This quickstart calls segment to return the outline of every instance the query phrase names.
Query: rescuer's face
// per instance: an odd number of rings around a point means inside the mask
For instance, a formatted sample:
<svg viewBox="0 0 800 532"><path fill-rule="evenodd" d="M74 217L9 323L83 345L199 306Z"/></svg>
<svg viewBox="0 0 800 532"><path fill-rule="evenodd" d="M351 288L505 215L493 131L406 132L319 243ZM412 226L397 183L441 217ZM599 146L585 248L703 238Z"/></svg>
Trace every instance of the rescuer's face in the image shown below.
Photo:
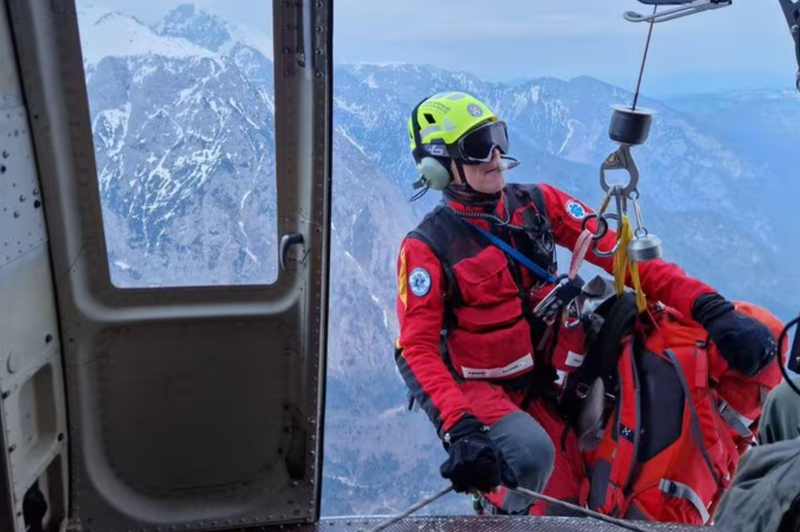
<svg viewBox="0 0 800 532"><path fill-rule="evenodd" d="M500 151L494 148L491 161L485 163L475 164L463 164L463 170L468 184L474 189L479 192L490 194L502 191L505 185L505 179L504 172L499 169L501 164ZM459 176L458 171L454 161L452 164L454 176Z"/></svg>

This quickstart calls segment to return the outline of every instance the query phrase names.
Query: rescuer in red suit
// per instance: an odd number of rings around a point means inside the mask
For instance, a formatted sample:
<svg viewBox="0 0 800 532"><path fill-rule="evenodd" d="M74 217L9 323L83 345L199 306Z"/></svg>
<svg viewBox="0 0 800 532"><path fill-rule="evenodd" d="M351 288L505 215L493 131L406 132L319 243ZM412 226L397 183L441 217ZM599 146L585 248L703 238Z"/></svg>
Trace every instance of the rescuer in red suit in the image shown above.
<svg viewBox="0 0 800 532"><path fill-rule="evenodd" d="M581 501L582 463L575 437L547 397L558 378L552 361L559 333L533 311L556 284L555 244L574 249L590 208L553 186L506 184L502 165L511 161L506 126L484 103L463 92L444 92L425 99L414 108L408 121L409 142L421 178L414 187L442 190L442 202L402 241L397 262L399 337L396 344L396 363L411 395L431 419L448 455L440 473L460 492L490 494L501 486L520 486L566 500ZM687 275L677 266L658 259L639 264L643 292L652 299L660 301L702 324L730 366L752 376L772 359L777 345L768 327L738 311L711 287ZM513 514L530 512L532 499L505 490L498 510ZM614 259L596 256L590 249L585 259L612 273ZM610 229L599 243L600 249L612 249L617 237ZM596 220L590 220L587 228L596 231ZM514 250L502 249L498 239Z"/></svg>

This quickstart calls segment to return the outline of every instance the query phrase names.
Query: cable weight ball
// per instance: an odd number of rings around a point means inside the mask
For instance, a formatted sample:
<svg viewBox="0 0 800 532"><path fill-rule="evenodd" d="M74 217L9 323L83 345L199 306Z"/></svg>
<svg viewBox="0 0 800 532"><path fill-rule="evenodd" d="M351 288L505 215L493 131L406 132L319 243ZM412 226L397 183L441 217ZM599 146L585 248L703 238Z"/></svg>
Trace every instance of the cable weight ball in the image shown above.
<svg viewBox="0 0 800 532"><path fill-rule="evenodd" d="M630 107L619 105L613 107L613 112L609 127L609 135L610 139L620 144L632 146L644 144L648 137L652 120L653 112L647 109L642 108L634 109Z"/></svg>

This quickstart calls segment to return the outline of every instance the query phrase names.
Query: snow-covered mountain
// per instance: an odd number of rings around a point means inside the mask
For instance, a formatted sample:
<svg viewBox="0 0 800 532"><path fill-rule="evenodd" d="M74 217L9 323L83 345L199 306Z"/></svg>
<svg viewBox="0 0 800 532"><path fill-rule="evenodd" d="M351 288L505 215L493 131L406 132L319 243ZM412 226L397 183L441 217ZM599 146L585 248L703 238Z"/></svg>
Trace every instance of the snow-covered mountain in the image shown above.
<svg viewBox="0 0 800 532"><path fill-rule="evenodd" d="M395 259L400 241L438 197L433 192L415 204L408 204L414 174L405 130L408 111L422 98L438 90L467 90L484 99L509 122L513 151L524 163L508 177L525 182L548 181L595 205L599 204L598 165L615 147L606 134L612 104L630 103L630 93L588 77L566 81L544 77L513 85L486 82L471 75L418 64L338 65L334 86L333 215L329 372L326 424L323 514L395 513L443 484L437 467L445 455L424 415L405 413L406 393L394 367L393 346L397 328L395 312ZM270 38L242 33L235 26L210 13L183 4L150 26L132 17L98 7L82 9L79 14L109 256L114 283L122 286L265 283L275 278L277 266L273 81ZM644 99L641 104L657 111L649 142L633 151L642 173L642 200L647 228L664 239L666 256L729 295L764 304L785 317L798 303L785 298L788 285L799 277L781 257L780 215L762 206L761 163L707 123L661 102ZM469 501L453 496L435 511L468 511ZM781 134L760 123L764 135Z"/></svg>

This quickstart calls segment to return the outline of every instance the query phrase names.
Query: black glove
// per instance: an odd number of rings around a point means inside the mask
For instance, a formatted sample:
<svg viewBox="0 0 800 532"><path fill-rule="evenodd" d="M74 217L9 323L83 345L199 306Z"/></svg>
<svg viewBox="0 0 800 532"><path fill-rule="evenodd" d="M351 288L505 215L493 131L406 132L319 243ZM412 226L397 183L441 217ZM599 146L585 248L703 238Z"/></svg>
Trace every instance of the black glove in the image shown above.
<svg viewBox="0 0 800 532"><path fill-rule="evenodd" d="M489 428L480 423L474 416L466 415L444 435L444 445L449 454L449 458L440 467L441 476L451 481L456 492L463 493L475 491L490 492L502 483L508 487L517 488L517 480L507 463L503 459L500 451L488 434Z"/></svg>
<svg viewBox="0 0 800 532"><path fill-rule="evenodd" d="M703 326L709 334L711 340L717 347L721 355L727 362L730 368L738 371L747 376L753 376L763 369L777 355L777 342L772 332L767 326L755 319L736 310L733 304L717 293L700 295L694 304L692 313L695 320Z"/></svg>

